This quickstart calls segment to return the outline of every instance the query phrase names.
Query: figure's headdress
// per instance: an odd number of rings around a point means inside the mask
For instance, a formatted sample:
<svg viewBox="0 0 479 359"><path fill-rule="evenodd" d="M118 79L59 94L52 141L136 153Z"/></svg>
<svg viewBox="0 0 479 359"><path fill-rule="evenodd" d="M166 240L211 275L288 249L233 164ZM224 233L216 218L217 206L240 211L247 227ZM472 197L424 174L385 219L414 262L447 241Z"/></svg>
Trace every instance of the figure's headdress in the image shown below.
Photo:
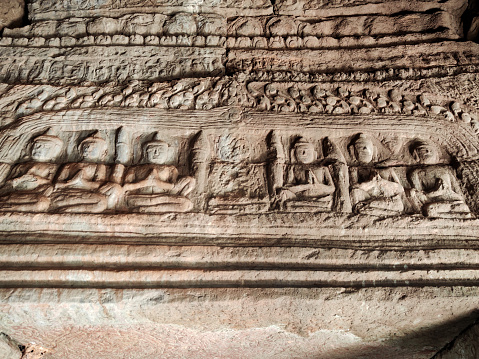
<svg viewBox="0 0 479 359"><path fill-rule="evenodd" d="M430 157L434 160L432 161L437 160L438 153L437 150L436 146L432 143L422 139L416 139L410 144L409 148L409 152L416 162L421 162L420 158L418 157L417 150L421 148L425 148L426 147L432 149L433 154Z"/></svg>
<svg viewBox="0 0 479 359"><path fill-rule="evenodd" d="M371 139L369 137L362 133L359 133L355 138L353 142L353 145L362 144L372 144L373 146L373 143Z"/></svg>
<svg viewBox="0 0 479 359"><path fill-rule="evenodd" d="M293 148L304 147L314 147L312 143L308 141L303 137L299 137L294 143Z"/></svg>
<svg viewBox="0 0 479 359"><path fill-rule="evenodd" d="M166 142L160 139L160 133L156 132L153 137L153 139L144 143L142 147L143 151L143 158L146 158L146 154L149 148L155 146L159 147L163 147L167 149L167 151L170 146L169 143Z"/></svg>
<svg viewBox="0 0 479 359"><path fill-rule="evenodd" d="M107 154L108 150L108 145L106 141L99 135L98 131L97 131L92 134L84 139L80 142L79 146L80 150L84 145L91 143L94 143L100 146L103 156Z"/></svg>
<svg viewBox="0 0 479 359"><path fill-rule="evenodd" d="M295 150L303 148L309 148L313 150L314 152L314 157L313 161L314 161L318 158L318 154L313 143L307 140L303 137L299 137L294 141L290 150L290 155L291 163L297 163L298 161L296 157Z"/></svg>
<svg viewBox="0 0 479 359"><path fill-rule="evenodd" d="M422 139L417 139L413 141L409 148L410 154L413 155L416 150L422 147L427 147L434 148L434 145Z"/></svg>
<svg viewBox="0 0 479 359"><path fill-rule="evenodd" d="M358 161L356 157L356 155L355 150L356 152L355 146L363 144L372 145L373 149L371 150L373 151L372 158L372 162L377 162L378 160L378 150L372 139L370 137L363 133L357 133L352 139L348 146L348 151L350 156L353 161Z"/></svg>
<svg viewBox="0 0 479 359"><path fill-rule="evenodd" d="M57 146L61 147L63 146L63 142L59 137L55 136L52 130L48 129L45 133L36 137L32 139L32 143L44 142L47 143L53 143Z"/></svg>
<svg viewBox="0 0 479 359"><path fill-rule="evenodd" d="M152 146L158 146L169 147L169 144L166 142L160 139L160 136L158 132L156 132L152 140L148 141L143 144L143 148L146 150L148 148Z"/></svg>

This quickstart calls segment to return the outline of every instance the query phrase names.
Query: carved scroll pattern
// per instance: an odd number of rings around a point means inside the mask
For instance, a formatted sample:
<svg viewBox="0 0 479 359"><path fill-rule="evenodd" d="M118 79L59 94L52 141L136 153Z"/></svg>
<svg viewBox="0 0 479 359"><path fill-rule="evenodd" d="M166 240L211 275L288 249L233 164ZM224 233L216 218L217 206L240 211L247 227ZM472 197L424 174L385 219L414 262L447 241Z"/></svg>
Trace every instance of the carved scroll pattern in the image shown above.
<svg viewBox="0 0 479 359"><path fill-rule="evenodd" d="M71 17L72 15L88 17L92 15L97 15L101 12L108 14L114 13L119 15L132 12L161 13L176 13L191 8L200 9L206 12L216 12L223 15L226 13L232 16L244 15L267 14L272 13L272 9L271 2L267 0L210 0L203 1L185 0L112 0L104 1L100 3L95 0L87 0L83 1L69 0L58 2L47 0L31 0L32 19L37 20L54 19Z"/></svg>
<svg viewBox="0 0 479 359"><path fill-rule="evenodd" d="M20 117L42 111L53 111L80 108L134 107L145 108L205 110L227 106L240 106L256 110L286 113L327 114L338 115L344 114L359 115L372 114L401 115L423 117L444 118L452 122L457 121L471 124L475 131L479 131L479 124L476 110L457 102L449 100L439 102L431 100L427 94L413 95L401 93L394 89L381 93L367 89L361 90L351 90L345 87L328 86L323 84L307 84L268 82L252 82L248 83L232 77L220 78L188 79L172 82L146 83L134 81L123 87L96 86L63 88L47 87L32 88L31 93L25 95L26 99L17 104L13 117ZM0 98L0 103L10 100L9 91ZM19 90L15 85L10 89L12 93Z"/></svg>

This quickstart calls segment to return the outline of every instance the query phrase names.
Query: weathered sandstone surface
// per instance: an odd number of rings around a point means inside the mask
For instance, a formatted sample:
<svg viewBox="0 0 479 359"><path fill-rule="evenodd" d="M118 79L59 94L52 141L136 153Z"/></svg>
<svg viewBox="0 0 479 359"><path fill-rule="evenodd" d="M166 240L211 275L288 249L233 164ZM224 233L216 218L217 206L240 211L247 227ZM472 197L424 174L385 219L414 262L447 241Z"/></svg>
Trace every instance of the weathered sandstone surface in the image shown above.
<svg viewBox="0 0 479 359"><path fill-rule="evenodd" d="M463 0L432 1L370 0L101 0L29 0L25 3L8 2L0 6L0 191L0 357L30 359L151 358L418 359L475 357L479 300L479 55L476 6Z"/></svg>

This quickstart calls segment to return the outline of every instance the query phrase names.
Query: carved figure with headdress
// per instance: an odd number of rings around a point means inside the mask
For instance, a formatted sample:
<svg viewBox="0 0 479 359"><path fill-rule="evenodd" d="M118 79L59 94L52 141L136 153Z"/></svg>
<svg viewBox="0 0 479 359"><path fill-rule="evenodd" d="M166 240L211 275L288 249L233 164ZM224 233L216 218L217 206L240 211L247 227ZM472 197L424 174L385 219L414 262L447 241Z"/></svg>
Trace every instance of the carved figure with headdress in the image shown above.
<svg viewBox="0 0 479 359"><path fill-rule="evenodd" d="M281 207L288 210L313 212L318 211L330 211L332 204L332 195L335 191L335 187L328 167L321 165L318 161L318 155L313 144L301 136L295 142L290 152L291 163L286 167L286 178L284 183L276 189L277 194Z"/></svg>
<svg viewBox="0 0 479 359"><path fill-rule="evenodd" d="M412 187L409 198L411 203L416 211L429 217L444 218L471 218L472 216L469 208L465 202L461 189L457 180L451 169L447 166L437 164L439 159L439 154L437 148L430 143L423 140L416 140L410 145L409 149L411 155L420 167L416 167L410 172L409 177Z"/></svg>
<svg viewBox="0 0 479 359"><path fill-rule="evenodd" d="M48 130L46 133L36 137L31 141L30 156L31 161L15 165L10 172L0 190L0 211L7 211L36 212L43 212L48 210L50 206L50 196L53 190L53 180L59 166L55 161L60 154L63 148L63 141Z"/></svg>
<svg viewBox="0 0 479 359"><path fill-rule="evenodd" d="M103 162L108 152L108 146L106 142L98 133L94 133L81 141L78 147L81 158L81 162L69 163L63 166L56 181L55 190L52 196L52 210L60 212L87 213L99 213L113 207L119 196L120 190L120 186L113 186L113 184L108 184L108 176L109 168Z"/></svg>
<svg viewBox="0 0 479 359"><path fill-rule="evenodd" d="M404 209L404 205L402 199L404 193L404 189L393 167L381 167L377 165L377 148L371 138L361 133L354 137L349 146L350 155L355 162L355 166L350 166L350 194L353 211L357 213L379 216L387 216L396 215L402 213Z"/></svg>
<svg viewBox="0 0 479 359"><path fill-rule="evenodd" d="M168 143L158 138L158 133L154 139L148 142L143 145L143 159L147 163L130 167L126 171L123 187L124 196L123 199L124 206L130 211L145 213L174 212L185 212L191 210L193 206L192 201L187 197L194 188L196 183L195 179L189 176L180 177L177 168L173 165L167 164L168 160L170 147Z"/></svg>

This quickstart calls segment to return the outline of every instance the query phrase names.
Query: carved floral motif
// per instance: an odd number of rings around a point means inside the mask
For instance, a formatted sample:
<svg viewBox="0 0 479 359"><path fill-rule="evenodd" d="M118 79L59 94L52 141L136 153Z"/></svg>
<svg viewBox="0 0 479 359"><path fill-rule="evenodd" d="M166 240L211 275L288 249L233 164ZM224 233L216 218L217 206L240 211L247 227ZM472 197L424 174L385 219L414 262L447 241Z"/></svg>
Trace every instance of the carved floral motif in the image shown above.
<svg viewBox="0 0 479 359"><path fill-rule="evenodd" d="M15 116L29 115L36 112L79 108L124 107L207 110L225 106L240 106L262 111L343 115L341 114L361 115L374 114L405 115L419 117L440 117L452 121L461 121L466 123L477 122L477 116L458 102L453 102L436 104L425 94L414 96L403 94L394 89L385 94L369 90L352 91L345 87L331 87L318 84L309 84L252 82L246 83L234 78L223 77L199 80L187 79L173 82L146 84L133 80L129 85L119 88L106 86L102 87L73 87L67 90L63 89L46 88L40 93L17 105Z"/></svg>

